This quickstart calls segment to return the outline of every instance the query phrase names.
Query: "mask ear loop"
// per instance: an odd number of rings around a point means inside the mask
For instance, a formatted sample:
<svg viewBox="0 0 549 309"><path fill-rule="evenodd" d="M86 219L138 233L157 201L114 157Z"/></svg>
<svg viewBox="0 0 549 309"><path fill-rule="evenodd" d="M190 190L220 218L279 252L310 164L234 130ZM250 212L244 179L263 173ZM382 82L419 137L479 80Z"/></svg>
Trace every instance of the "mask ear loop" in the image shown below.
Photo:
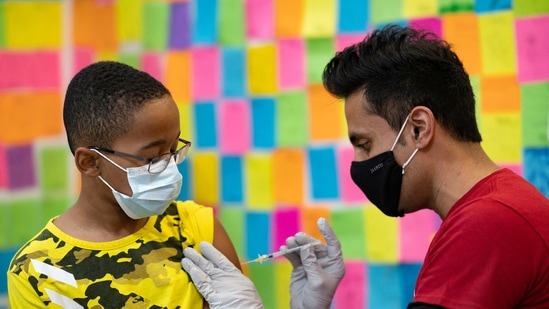
<svg viewBox="0 0 549 309"><path fill-rule="evenodd" d="M402 166L402 174L406 173L405 172L405 169L406 167L411 161L418 151L420 149L418 148L417 147L409 158Z"/></svg>
<svg viewBox="0 0 549 309"><path fill-rule="evenodd" d="M391 151L393 151L406 125L410 115L408 115L405 120L393 144L391 148Z"/></svg>
<svg viewBox="0 0 549 309"><path fill-rule="evenodd" d="M121 166L104 155L99 151L96 149L92 149L94 148L90 149L95 152L100 155L100 156L114 165L123 171L127 173L127 170Z"/></svg>

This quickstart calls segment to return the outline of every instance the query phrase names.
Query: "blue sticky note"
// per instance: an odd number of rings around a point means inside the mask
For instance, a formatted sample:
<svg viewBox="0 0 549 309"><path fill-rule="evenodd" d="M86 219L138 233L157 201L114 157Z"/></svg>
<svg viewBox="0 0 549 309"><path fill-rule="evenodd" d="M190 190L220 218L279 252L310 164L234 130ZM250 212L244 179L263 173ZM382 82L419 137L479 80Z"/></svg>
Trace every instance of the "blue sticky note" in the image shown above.
<svg viewBox="0 0 549 309"><path fill-rule="evenodd" d="M12 248L10 249L1 249L0 252L0 270L3 274L7 273L9 266L11 260L15 254L17 250ZM0 281L0 294L6 294L7 292L7 283L5 278L3 275L3 277Z"/></svg>
<svg viewBox="0 0 549 309"><path fill-rule="evenodd" d="M260 212L250 212L246 214L246 229L245 233L246 237L246 259L249 260L254 259L263 254L269 253L270 243L269 244L270 222L270 217L268 213Z"/></svg>
<svg viewBox="0 0 549 309"><path fill-rule="evenodd" d="M368 1L360 0L339 0L339 33L365 32L367 29L369 12L369 8Z"/></svg>
<svg viewBox="0 0 549 309"><path fill-rule="evenodd" d="M508 10L512 8L511 0L501 0L481 1L477 0L476 2L475 0L474 8L476 12L481 13L495 11L504 10Z"/></svg>
<svg viewBox="0 0 549 309"><path fill-rule="evenodd" d="M368 295L369 295L368 304L368 308L405 308L409 301L403 299L402 285L401 278L402 278L400 269L398 265L384 264L368 264L369 283L370 281Z"/></svg>
<svg viewBox="0 0 549 309"><path fill-rule="evenodd" d="M338 181L335 151L331 146L327 148L322 148L310 149L308 154L309 159L310 182L312 185L312 199L333 199L338 198L339 194L338 189Z"/></svg>
<svg viewBox="0 0 549 309"><path fill-rule="evenodd" d="M191 181L189 170L189 165L192 160L192 158L187 157L182 163L178 165L178 169L182 176L183 180L180 193L177 199L183 201L192 199L190 187Z"/></svg>
<svg viewBox="0 0 549 309"><path fill-rule="evenodd" d="M272 148L275 144L275 99L266 97L264 98L255 98L251 100L252 108L252 125L253 147L258 148Z"/></svg>
<svg viewBox="0 0 549 309"><path fill-rule="evenodd" d="M222 192L222 201L225 203L242 203L243 199L242 184L243 180L242 171L242 158L237 156L225 156L221 158L221 170Z"/></svg>
<svg viewBox="0 0 549 309"><path fill-rule="evenodd" d="M194 107L194 120L195 126L196 148L211 148L217 146L217 132L215 110L214 102L197 102L193 105Z"/></svg>
<svg viewBox="0 0 549 309"><path fill-rule="evenodd" d="M188 2L179 2L171 4L170 18L169 41L169 45L168 43L170 49L184 49L190 46L190 6Z"/></svg>
<svg viewBox="0 0 549 309"><path fill-rule="evenodd" d="M524 177L536 187L549 199L549 148L545 147L543 148L525 148L523 152L523 169Z"/></svg>
<svg viewBox="0 0 549 309"><path fill-rule="evenodd" d="M417 263L404 263L399 265L402 286L402 294L403 306L400 308L405 308L409 302L413 300L415 285L420 270L423 264Z"/></svg>
<svg viewBox="0 0 549 309"><path fill-rule="evenodd" d="M217 34L218 5L217 0L200 0L196 1L192 1L194 22L192 26L192 40L194 44L213 44L217 42L218 32Z"/></svg>
<svg viewBox="0 0 549 309"><path fill-rule="evenodd" d="M228 47L222 49L222 60L223 66L222 70L223 86L222 92L225 97L241 97L245 96L245 55L242 48L236 48Z"/></svg>

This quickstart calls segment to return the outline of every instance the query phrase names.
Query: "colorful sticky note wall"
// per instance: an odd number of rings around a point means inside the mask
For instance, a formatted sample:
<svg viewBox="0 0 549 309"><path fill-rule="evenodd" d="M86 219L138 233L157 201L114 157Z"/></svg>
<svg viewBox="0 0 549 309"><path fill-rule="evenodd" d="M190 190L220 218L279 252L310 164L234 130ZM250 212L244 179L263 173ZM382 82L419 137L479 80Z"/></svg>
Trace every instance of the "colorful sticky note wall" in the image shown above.
<svg viewBox="0 0 549 309"><path fill-rule="evenodd" d="M40 229L49 218L59 214L73 203L80 187L65 140L61 116L63 92L72 75L93 61L111 59L125 62L147 72L167 85L179 107L182 136L194 142L187 160L178 167L184 178L180 199L192 199L216 210L243 261L279 248L297 230L321 237L316 225L318 217L328 218L342 242L347 272L335 296L332 308L403 308L412 299L414 283L427 248L441 220L431 211L423 211L398 219L385 217L366 199L350 178L349 169L355 153L347 141L342 102L328 95L321 83L322 70L334 53L362 39L372 27L395 23L429 30L449 41L464 63L475 92L484 149L500 164L522 175L549 197L549 61L548 54L549 2L525 0L478 1L470 0L163 0L109 0L56 1L0 0L0 207L0 271L4 274L13 252ZM291 265L282 258L265 264L249 265L244 269L257 286L267 308L288 308ZM5 277L0 277L0 309L7 308Z"/></svg>

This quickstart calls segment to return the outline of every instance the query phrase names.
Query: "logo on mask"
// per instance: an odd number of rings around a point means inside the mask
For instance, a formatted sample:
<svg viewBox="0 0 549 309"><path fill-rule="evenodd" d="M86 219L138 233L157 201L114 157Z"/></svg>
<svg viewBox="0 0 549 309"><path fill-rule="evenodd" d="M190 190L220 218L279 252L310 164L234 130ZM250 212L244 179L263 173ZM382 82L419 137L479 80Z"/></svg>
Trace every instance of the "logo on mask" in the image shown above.
<svg viewBox="0 0 549 309"><path fill-rule="evenodd" d="M379 164L370 169L370 171L372 174L383 167L383 163L379 163Z"/></svg>

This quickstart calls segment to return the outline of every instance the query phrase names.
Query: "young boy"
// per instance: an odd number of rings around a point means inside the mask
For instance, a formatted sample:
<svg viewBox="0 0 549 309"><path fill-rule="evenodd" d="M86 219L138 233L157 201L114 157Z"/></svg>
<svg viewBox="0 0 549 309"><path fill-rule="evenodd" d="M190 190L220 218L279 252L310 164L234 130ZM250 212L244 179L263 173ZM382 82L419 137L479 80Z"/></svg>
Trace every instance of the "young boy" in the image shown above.
<svg viewBox="0 0 549 309"><path fill-rule="evenodd" d="M179 194L182 181L177 165L184 160L191 143L180 137L180 123L178 109L169 92L162 84L146 73L117 62L103 61L88 66L75 75L68 87L64 104L63 115L69 147L74 156L74 162L81 175L81 191L76 203L61 215L50 220L42 230L19 250L11 262L8 273L8 286L9 300L12 308L50 307L81 308L208 308L181 265L184 247L193 247L201 241L210 242L228 257L240 269L238 258L226 231L213 215L212 209L198 205L191 201L174 201Z"/></svg>

